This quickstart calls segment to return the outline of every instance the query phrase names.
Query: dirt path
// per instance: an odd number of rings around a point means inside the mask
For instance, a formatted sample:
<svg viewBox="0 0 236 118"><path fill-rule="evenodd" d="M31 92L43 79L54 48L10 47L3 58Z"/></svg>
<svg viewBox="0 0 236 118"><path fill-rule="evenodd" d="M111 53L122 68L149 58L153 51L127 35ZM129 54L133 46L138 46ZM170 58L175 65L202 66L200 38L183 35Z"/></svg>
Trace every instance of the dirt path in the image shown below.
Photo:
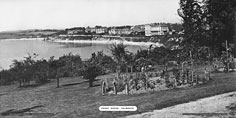
<svg viewBox="0 0 236 118"><path fill-rule="evenodd" d="M166 108L159 110L155 110L152 112L148 112L140 114L128 116L125 118L194 118L210 117L214 118L231 117L236 118L236 92L229 92L231 93L227 93L211 97L202 99L195 101L178 105Z"/></svg>

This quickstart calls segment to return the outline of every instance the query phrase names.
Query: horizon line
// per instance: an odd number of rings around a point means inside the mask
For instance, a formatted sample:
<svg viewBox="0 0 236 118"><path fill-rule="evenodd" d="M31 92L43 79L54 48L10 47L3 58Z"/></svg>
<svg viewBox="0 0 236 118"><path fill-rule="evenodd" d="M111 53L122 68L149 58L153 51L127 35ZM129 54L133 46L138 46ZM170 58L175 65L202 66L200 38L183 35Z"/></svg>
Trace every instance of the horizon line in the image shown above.
<svg viewBox="0 0 236 118"><path fill-rule="evenodd" d="M12 30L14 29L10 30L3 30L1 31L0 29L0 33L9 32L25 31L34 30L63 30L71 28L80 27L86 27L84 28L89 27L101 26L108 27L112 27L127 26L137 26L142 25L153 24L155 23L146 23L142 24L130 25L107 25L109 26L103 25L96 25L82 26L75 26L71 27L57 28L32 28L20 29ZM180 22L172 22L174 23L168 22L154 22L157 23L162 23L166 24L164 23L169 24L183 24Z"/></svg>

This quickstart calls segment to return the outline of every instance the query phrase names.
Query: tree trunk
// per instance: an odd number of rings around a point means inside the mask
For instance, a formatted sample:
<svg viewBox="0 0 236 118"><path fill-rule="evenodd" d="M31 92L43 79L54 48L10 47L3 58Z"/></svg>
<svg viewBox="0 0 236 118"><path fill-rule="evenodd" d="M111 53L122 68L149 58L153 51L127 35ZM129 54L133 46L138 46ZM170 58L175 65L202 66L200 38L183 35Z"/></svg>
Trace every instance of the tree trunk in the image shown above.
<svg viewBox="0 0 236 118"><path fill-rule="evenodd" d="M115 82L113 84L114 94L117 95L117 86Z"/></svg>
<svg viewBox="0 0 236 118"><path fill-rule="evenodd" d="M234 50L233 57L236 58L236 53L235 55L236 51L236 44L235 46L236 42L236 10L234 10L234 19L235 17L234 22Z"/></svg>
<svg viewBox="0 0 236 118"><path fill-rule="evenodd" d="M22 87L22 81L20 79L19 83L19 87Z"/></svg>
<svg viewBox="0 0 236 118"><path fill-rule="evenodd" d="M191 70L191 85L195 84L194 83L194 77L193 70Z"/></svg>
<svg viewBox="0 0 236 118"><path fill-rule="evenodd" d="M59 88L59 78L57 78L57 88Z"/></svg>
<svg viewBox="0 0 236 118"><path fill-rule="evenodd" d="M184 86L184 62L182 62L181 65L181 81Z"/></svg>
<svg viewBox="0 0 236 118"><path fill-rule="evenodd" d="M23 79L22 84L23 88L25 85L25 79Z"/></svg>
<svg viewBox="0 0 236 118"><path fill-rule="evenodd" d="M89 79L89 87L93 87L93 79Z"/></svg>
<svg viewBox="0 0 236 118"><path fill-rule="evenodd" d="M210 81L211 80L211 76L209 71L208 73L208 77Z"/></svg>

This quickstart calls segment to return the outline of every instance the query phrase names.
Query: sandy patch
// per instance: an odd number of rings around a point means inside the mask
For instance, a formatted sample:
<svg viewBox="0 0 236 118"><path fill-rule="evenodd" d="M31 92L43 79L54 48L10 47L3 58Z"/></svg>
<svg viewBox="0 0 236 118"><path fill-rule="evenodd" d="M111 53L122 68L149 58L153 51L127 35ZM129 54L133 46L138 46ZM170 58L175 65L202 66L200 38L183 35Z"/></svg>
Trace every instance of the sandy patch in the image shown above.
<svg viewBox="0 0 236 118"><path fill-rule="evenodd" d="M53 42L69 43L89 43L104 44L112 44L117 43L115 44L124 43L126 45L133 45L144 46L148 46L153 45L159 47L163 45L159 43L147 42L136 42L128 41L112 40L54 40Z"/></svg>

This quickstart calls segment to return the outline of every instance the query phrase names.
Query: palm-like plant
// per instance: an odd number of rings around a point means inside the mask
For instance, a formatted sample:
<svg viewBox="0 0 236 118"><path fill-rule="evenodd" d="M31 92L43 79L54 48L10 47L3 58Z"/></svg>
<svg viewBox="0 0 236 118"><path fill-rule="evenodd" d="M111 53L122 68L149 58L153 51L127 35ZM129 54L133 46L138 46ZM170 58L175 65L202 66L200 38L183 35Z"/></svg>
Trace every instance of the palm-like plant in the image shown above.
<svg viewBox="0 0 236 118"><path fill-rule="evenodd" d="M118 43L120 44L113 44L110 46L110 50L112 55L114 59L118 65L120 67L124 66L127 62L127 54L129 53L126 49L127 46L122 43ZM117 71L122 71L120 70L119 70Z"/></svg>

